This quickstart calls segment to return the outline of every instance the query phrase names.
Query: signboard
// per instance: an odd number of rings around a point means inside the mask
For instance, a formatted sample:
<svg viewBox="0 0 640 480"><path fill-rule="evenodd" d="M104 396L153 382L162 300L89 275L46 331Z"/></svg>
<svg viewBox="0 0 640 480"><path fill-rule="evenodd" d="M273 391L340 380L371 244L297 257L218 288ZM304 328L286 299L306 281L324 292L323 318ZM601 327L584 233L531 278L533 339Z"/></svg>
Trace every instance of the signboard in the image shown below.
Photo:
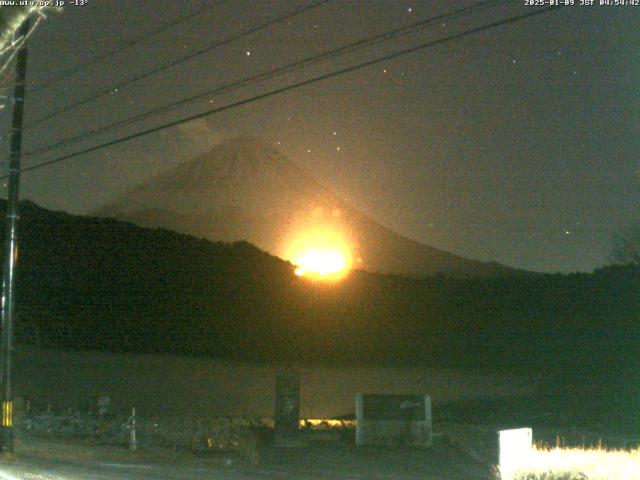
<svg viewBox="0 0 640 480"><path fill-rule="evenodd" d="M373 420L426 420L425 400L425 396L419 395L381 395L371 394L369 395L363 395L363 418Z"/></svg>
<svg viewBox="0 0 640 480"><path fill-rule="evenodd" d="M430 445L431 441L432 422L431 417L431 403L429 395L398 395L376 394L357 394L356 399L356 445Z"/></svg>

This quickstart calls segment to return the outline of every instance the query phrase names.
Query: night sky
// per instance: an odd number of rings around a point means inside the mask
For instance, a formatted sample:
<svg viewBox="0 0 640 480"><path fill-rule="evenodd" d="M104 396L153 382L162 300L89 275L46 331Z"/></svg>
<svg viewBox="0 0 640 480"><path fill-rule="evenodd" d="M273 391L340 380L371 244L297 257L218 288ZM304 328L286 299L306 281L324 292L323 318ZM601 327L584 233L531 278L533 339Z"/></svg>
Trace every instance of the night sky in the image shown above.
<svg viewBox="0 0 640 480"><path fill-rule="evenodd" d="M402 235L473 259L490 260L525 269L554 272L589 271L609 262L613 234L640 220L640 34L640 7L589 7L576 5L471 35L326 80L24 174L21 194L45 207L86 215L155 173L192 158L223 139L248 134L271 143L355 207ZM30 40L26 126L50 113L234 34L318 1L261 1L89 0L85 6L67 6L62 13L51 12ZM29 151L277 67L364 38L477 3L448 1L332 0L271 27L232 42L27 129L23 150ZM478 9L463 17L441 21L422 30L227 94L217 95L129 126L48 153L24 158L24 167L293 83L539 8L517 0ZM210 7L194 17L57 81L66 72L204 6ZM10 116L8 108L2 112L2 130L7 131Z"/></svg>

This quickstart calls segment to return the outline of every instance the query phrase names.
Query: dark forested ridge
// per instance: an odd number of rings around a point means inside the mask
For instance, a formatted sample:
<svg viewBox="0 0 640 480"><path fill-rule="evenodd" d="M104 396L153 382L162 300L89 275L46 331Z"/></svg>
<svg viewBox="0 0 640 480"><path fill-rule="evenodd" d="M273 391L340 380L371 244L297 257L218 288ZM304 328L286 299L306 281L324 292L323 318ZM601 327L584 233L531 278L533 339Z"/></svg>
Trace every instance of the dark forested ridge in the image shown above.
<svg viewBox="0 0 640 480"><path fill-rule="evenodd" d="M331 285L314 284L293 274L293 266L246 243L215 243L164 230L145 229L115 220L75 216L46 210L28 202L21 203L17 337L20 342L56 347L113 351L163 352L265 361L280 360L332 363L459 365L515 369L615 368L636 365L639 355L640 271L632 267L607 267L590 274L542 275L532 277L461 280L441 276L423 280L353 271L345 281Z"/></svg>

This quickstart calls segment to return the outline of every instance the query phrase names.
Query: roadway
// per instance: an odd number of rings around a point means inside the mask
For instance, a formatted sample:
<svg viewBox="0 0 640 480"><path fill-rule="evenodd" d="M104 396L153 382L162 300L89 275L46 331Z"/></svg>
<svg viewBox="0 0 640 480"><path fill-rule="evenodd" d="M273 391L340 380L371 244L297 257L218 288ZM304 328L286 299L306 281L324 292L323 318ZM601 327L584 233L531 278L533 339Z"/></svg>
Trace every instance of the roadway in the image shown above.
<svg viewBox="0 0 640 480"><path fill-rule="evenodd" d="M318 446L311 448L263 449L259 466L248 465L238 460L220 459L213 466L199 460L191 464L183 462L173 464L169 462L96 460L84 461L36 456L14 455L0 460L0 480L209 480L286 479L315 480L361 480L366 479L389 480L484 480L492 478L487 468L467 457L458 450L450 448L415 449L349 448L330 446Z"/></svg>

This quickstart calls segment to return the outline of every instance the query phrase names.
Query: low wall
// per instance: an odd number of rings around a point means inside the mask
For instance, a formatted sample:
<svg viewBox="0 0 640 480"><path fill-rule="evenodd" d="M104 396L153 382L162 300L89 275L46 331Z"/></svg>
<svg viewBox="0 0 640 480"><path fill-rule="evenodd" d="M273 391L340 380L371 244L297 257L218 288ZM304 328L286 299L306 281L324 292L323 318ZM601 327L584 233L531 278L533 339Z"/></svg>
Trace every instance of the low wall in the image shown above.
<svg viewBox="0 0 640 480"><path fill-rule="evenodd" d="M270 417L274 414L275 373L278 366L164 355L110 354L91 352L69 352L21 346L16 348L14 360L14 382L16 395L25 396L34 406L51 405L56 410L95 410L98 396L110 395L115 410L123 413L135 406L140 416L167 415L192 415ZM470 397L529 394L535 386L535 379L502 374L430 368L308 367L301 366L301 418L333 418L355 412L355 394L360 393L429 394L434 402Z"/></svg>

